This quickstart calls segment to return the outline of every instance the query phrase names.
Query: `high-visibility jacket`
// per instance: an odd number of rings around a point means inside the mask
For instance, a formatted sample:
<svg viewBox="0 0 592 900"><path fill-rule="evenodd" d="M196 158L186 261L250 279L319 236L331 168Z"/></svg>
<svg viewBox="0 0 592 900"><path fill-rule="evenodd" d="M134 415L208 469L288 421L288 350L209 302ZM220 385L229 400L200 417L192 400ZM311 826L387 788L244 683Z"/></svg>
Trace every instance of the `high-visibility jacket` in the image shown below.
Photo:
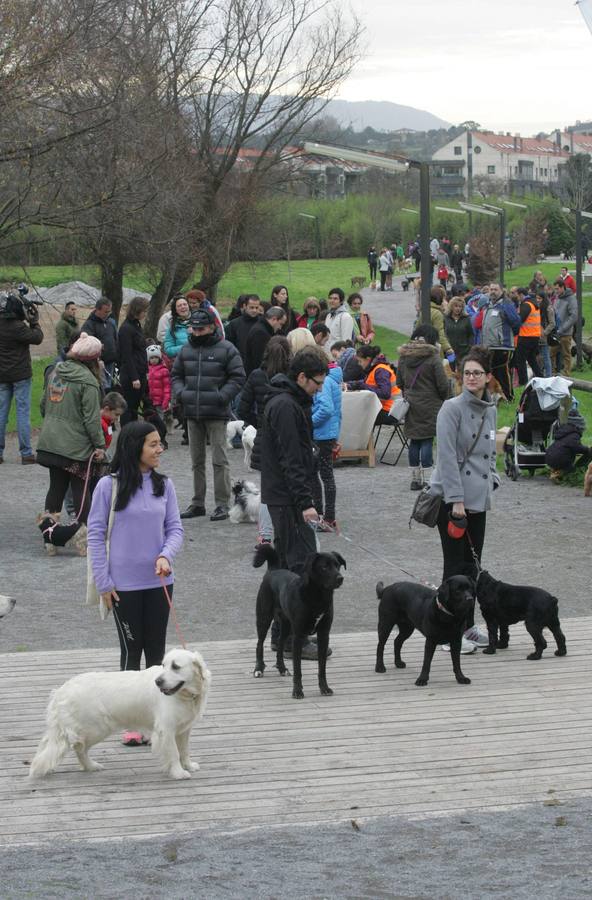
<svg viewBox="0 0 592 900"><path fill-rule="evenodd" d="M519 333L519 337L526 337L530 338L535 337L540 337L541 333L541 315L540 310L535 304L530 301L525 301L531 309L528 317L521 325Z"/></svg>
<svg viewBox="0 0 592 900"><path fill-rule="evenodd" d="M392 406L395 396L400 393L400 389L396 386L396 376L391 367L384 363L378 363L371 371L365 380L366 384L370 387L376 387L376 371L379 369L383 369L389 372L391 388L391 396L387 399L379 398L382 408L385 412L389 412Z"/></svg>

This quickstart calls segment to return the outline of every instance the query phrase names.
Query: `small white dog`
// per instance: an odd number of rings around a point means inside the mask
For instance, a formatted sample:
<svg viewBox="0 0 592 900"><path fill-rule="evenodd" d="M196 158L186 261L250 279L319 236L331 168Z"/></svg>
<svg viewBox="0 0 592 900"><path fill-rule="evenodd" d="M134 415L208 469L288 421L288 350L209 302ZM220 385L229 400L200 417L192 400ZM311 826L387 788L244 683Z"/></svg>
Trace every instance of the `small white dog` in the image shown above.
<svg viewBox="0 0 592 900"><path fill-rule="evenodd" d="M244 424L244 420L233 420L226 423L226 444L228 449L233 449L233 438L236 436L241 436L243 431Z"/></svg>
<svg viewBox="0 0 592 900"><path fill-rule="evenodd" d="M73 748L83 769L90 772L103 769L102 765L89 758L87 750L119 729L132 729L151 733L152 752L160 758L164 771L174 779L188 779L200 765L191 761L188 754L188 744L191 727L204 713L211 676L201 654L177 648L167 652L162 665L139 671L86 673L73 677L52 693L47 710L47 727L30 767L30 777L40 777L54 771L68 750Z"/></svg>
<svg viewBox="0 0 592 900"><path fill-rule="evenodd" d="M233 504L230 509L229 514L229 518L232 523L237 524L244 522L258 522L260 506L261 501L259 488L253 482L240 480L236 482L232 487L233 497Z"/></svg>
<svg viewBox="0 0 592 900"><path fill-rule="evenodd" d="M251 457L257 432L254 426L249 425L244 428L242 435L242 442L244 450L244 462L248 469L252 471L251 466Z"/></svg>
<svg viewBox="0 0 592 900"><path fill-rule="evenodd" d="M13 609L16 604L16 600L12 598L8 597L4 595L0 595L0 619L8 615Z"/></svg>

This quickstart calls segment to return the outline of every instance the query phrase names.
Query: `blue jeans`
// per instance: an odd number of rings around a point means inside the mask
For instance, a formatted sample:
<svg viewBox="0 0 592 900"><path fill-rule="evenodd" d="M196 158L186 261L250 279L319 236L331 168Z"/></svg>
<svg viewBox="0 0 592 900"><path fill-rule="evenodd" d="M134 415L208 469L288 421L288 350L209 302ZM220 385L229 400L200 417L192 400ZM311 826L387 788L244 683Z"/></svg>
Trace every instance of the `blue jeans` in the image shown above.
<svg viewBox="0 0 592 900"><path fill-rule="evenodd" d="M409 439L409 465L415 468L421 465L424 469L433 466L433 438L426 439Z"/></svg>
<svg viewBox="0 0 592 900"><path fill-rule="evenodd" d="M13 382L6 382L0 383L0 457L3 456L5 445L5 433L12 399L14 396L16 411L17 429L19 441L19 449L22 457L32 456L30 417L31 394L32 378Z"/></svg>
<svg viewBox="0 0 592 900"><path fill-rule="evenodd" d="M552 366L549 347L547 344L541 344L540 349L542 358L543 368L543 373L544 377L552 377Z"/></svg>

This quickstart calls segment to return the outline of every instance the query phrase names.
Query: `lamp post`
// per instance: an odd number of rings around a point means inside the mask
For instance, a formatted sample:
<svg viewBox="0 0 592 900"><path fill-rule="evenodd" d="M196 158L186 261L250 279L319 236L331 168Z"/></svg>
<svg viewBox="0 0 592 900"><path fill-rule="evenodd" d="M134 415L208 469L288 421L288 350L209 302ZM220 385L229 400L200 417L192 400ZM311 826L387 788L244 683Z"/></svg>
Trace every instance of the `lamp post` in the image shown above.
<svg viewBox="0 0 592 900"><path fill-rule="evenodd" d="M575 213L575 232L576 254L576 289L577 309L576 332L576 357L578 368L582 365L583 360L582 345L583 336L582 333L582 297L583 275L582 218L592 219L592 213L578 209L571 209L566 207L562 207L563 212Z"/></svg>
<svg viewBox="0 0 592 900"><path fill-rule="evenodd" d="M305 142L303 148L305 153L358 163L362 165L379 168L392 173L400 173L412 168L419 170L420 209L421 279L421 319L424 324L429 324L431 320L430 307L430 292L432 280L432 269L429 249L430 241L430 194L429 163L400 157L389 157L364 151L309 142Z"/></svg>
<svg viewBox="0 0 592 900"><path fill-rule="evenodd" d="M482 206L460 202L459 205L462 209L470 212L474 212L495 217L499 219L500 227L499 262L499 275L500 285L503 285L505 274L505 211L498 208L487 205Z"/></svg>
<svg viewBox="0 0 592 900"><path fill-rule="evenodd" d="M318 261L322 255L321 242L320 227L318 217L315 215L303 213L298 213L299 216L305 218L314 220L315 224L315 233L316 255Z"/></svg>

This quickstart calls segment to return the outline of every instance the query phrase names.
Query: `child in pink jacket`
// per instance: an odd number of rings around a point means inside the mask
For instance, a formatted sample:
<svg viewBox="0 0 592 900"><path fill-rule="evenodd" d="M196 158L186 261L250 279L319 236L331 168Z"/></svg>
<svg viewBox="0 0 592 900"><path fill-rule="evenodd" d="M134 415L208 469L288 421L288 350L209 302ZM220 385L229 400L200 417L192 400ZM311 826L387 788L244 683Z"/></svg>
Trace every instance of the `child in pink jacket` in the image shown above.
<svg viewBox="0 0 592 900"><path fill-rule="evenodd" d="M152 403L161 417L165 411L169 408L171 397L171 380L169 370L163 362L161 349L156 345L151 345L147 347L148 369L148 386L149 396Z"/></svg>

